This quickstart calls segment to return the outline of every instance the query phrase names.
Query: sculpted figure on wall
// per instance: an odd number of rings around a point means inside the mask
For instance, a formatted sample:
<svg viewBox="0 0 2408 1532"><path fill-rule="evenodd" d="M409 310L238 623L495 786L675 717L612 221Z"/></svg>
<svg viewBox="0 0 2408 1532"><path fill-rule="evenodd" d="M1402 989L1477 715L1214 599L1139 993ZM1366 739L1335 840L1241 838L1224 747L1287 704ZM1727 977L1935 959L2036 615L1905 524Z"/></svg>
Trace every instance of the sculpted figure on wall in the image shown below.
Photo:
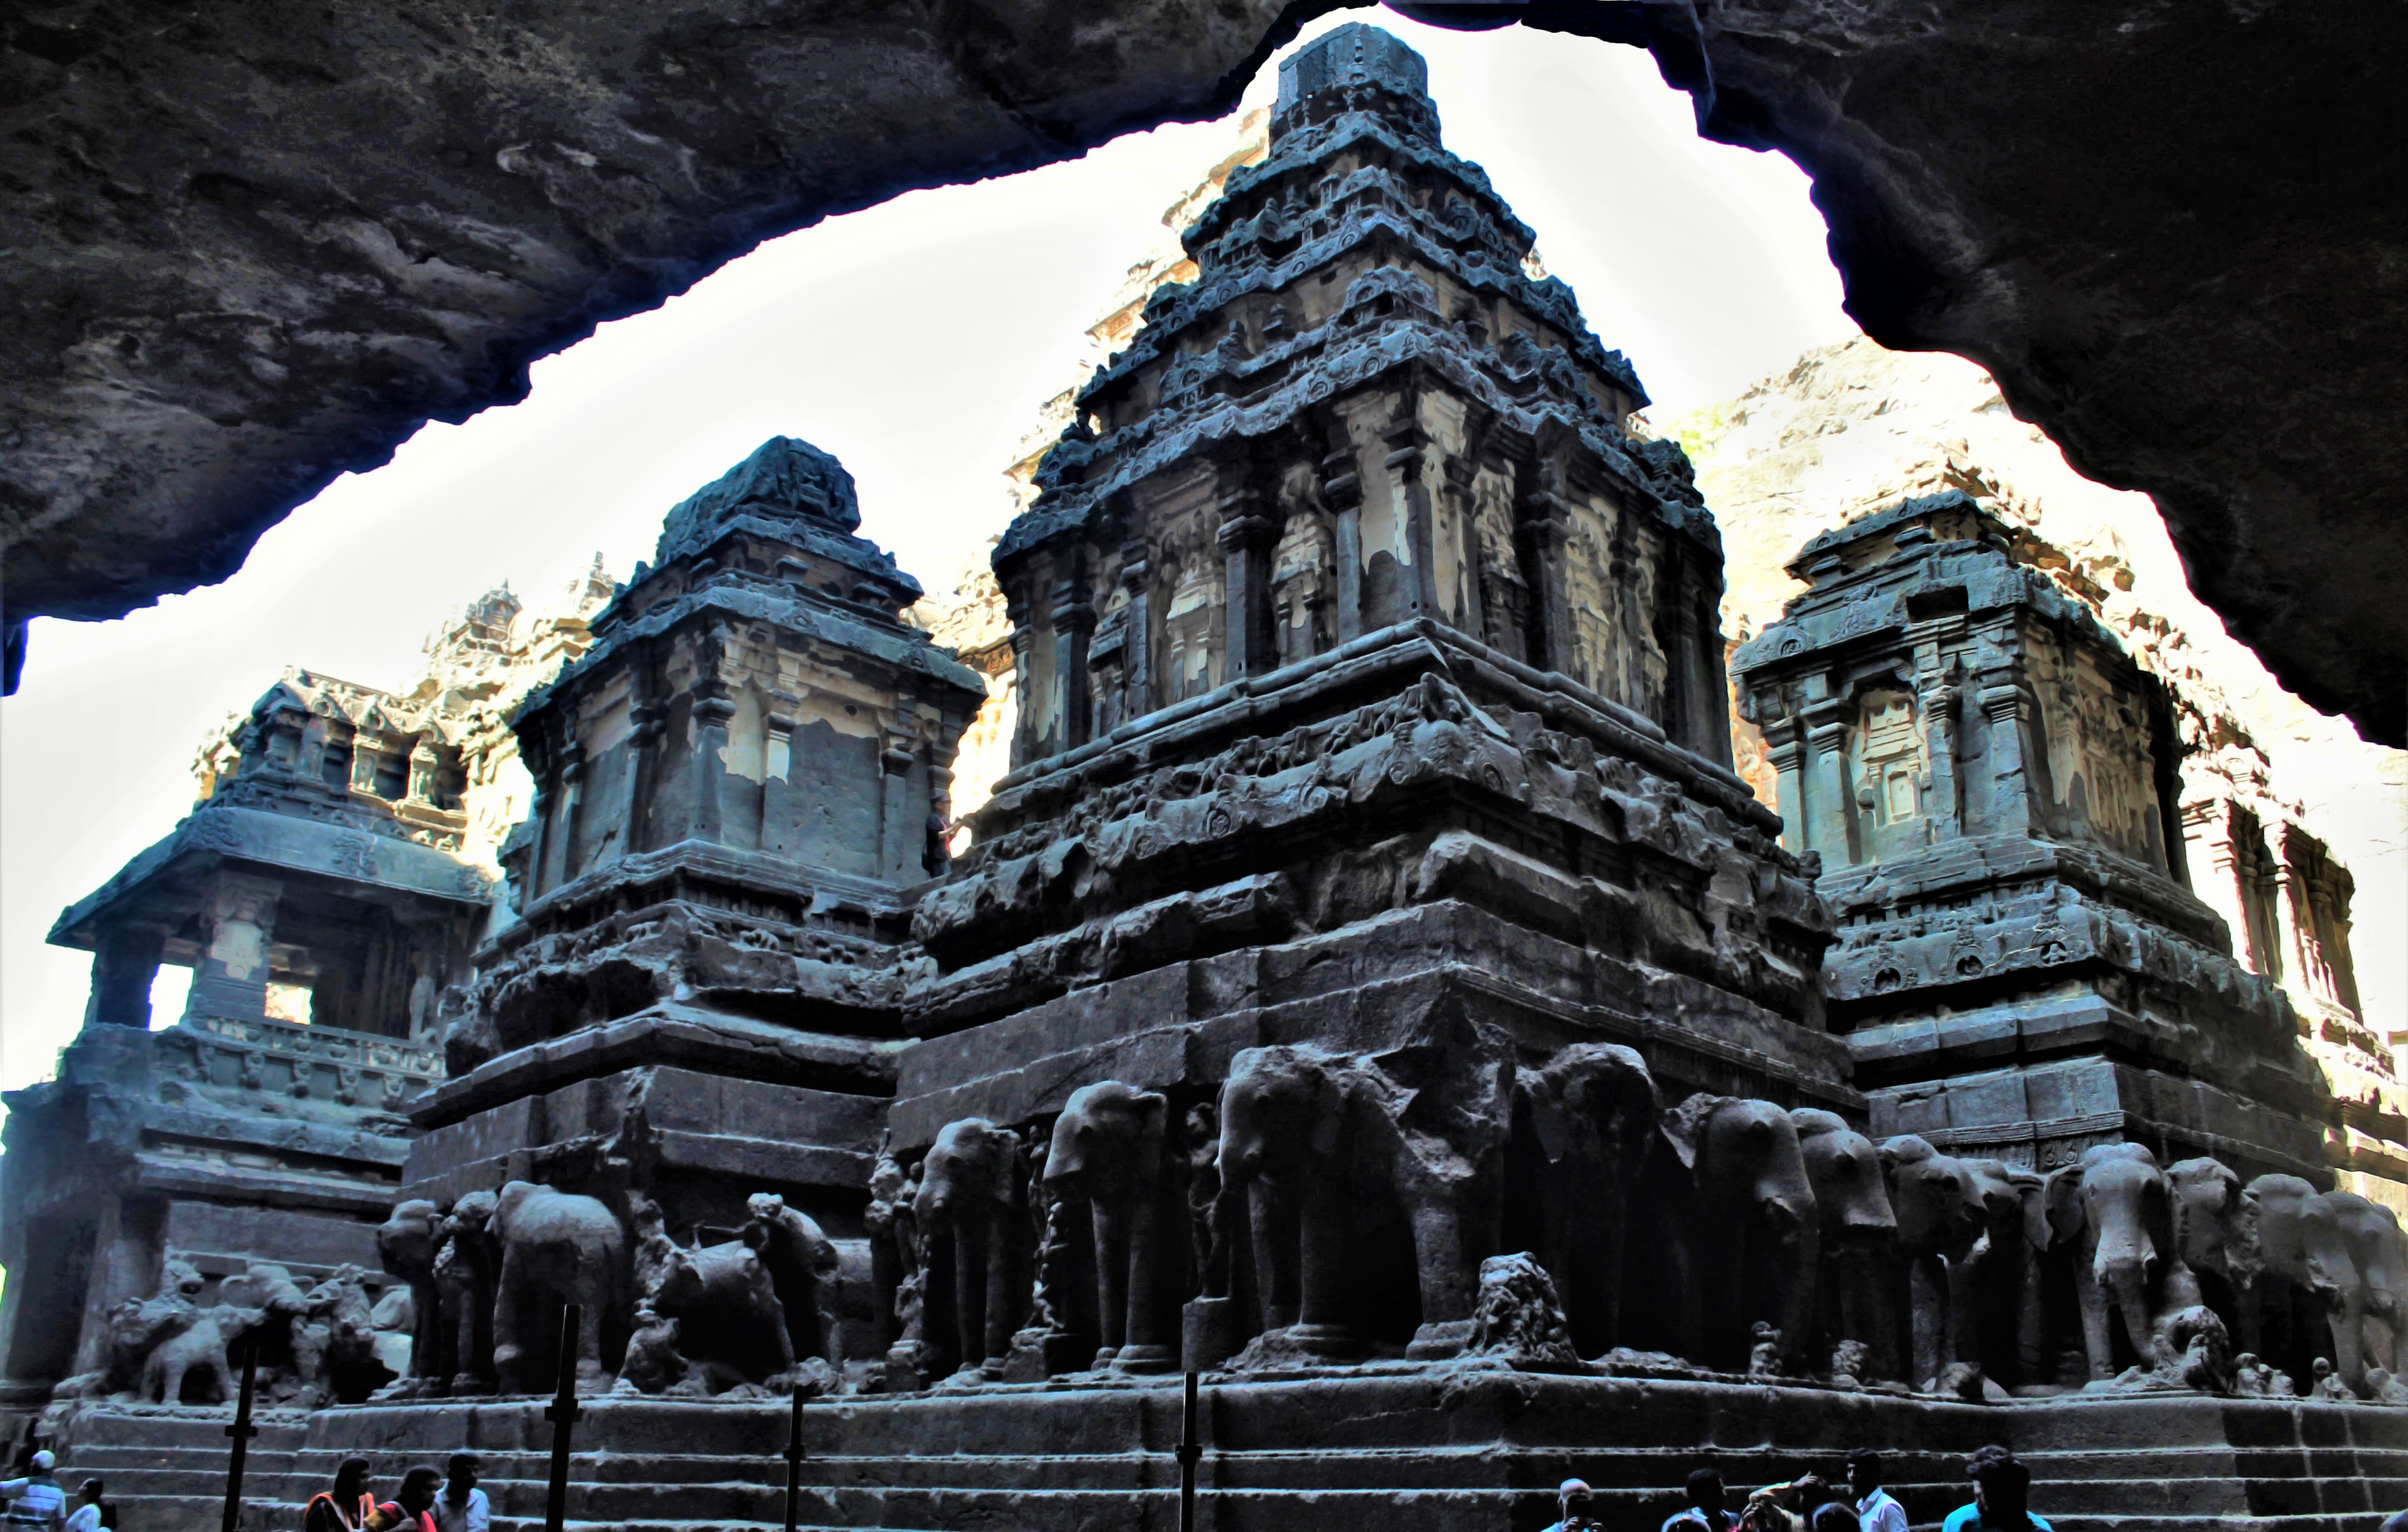
<svg viewBox="0 0 2408 1532"><path fill-rule="evenodd" d="M1895 1308L1891 1293L1899 1231L1880 1152L1870 1139L1834 1113L1814 1109L1793 1109L1789 1115L1797 1132L1820 1223L1816 1282L1819 1297L1808 1355L1820 1358L1851 1345L1860 1348L1868 1376L1896 1377L1899 1360ZM1833 1370L1857 1376L1856 1368L1834 1364Z"/></svg>
<svg viewBox="0 0 2408 1532"><path fill-rule="evenodd" d="M1561 1049L1540 1068L1518 1071L1515 1080L1513 1137L1507 1172L1508 1246L1526 1242L1549 1275L1563 1306L1573 1343L1585 1354L1598 1355L1619 1342L1628 1196L1655 1135L1657 1107L1654 1082L1637 1052L1613 1043L1580 1043Z"/></svg>
<svg viewBox="0 0 2408 1532"><path fill-rule="evenodd" d="M1364 1355L1383 1321L1371 1307L1389 1273L1350 1273L1349 1256L1393 1225L1403 1237L1389 1242L1402 1258L1408 1240L1415 1273L1413 1346L1425 1354L1460 1349L1469 1337L1481 1260L1495 1245L1505 1124L1460 1114L1435 1133L1399 1121L1410 1097L1370 1059L1308 1047L1284 1045L1244 1050L1236 1055L1221 1097L1221 1167L1226 1191L1246 1196L1264 1336L1251 1351L1267 1359L1281 1353L1343 1359ZM1485 1074L1486 1061L1467 1059L1467 1072Z"/></svg>
<svg viewBox="0 0 2408 1532"><path fill-rule="evenodd" d="M1094 1332L1100 1338L1096 1364L1125 1372L1174 1371L1179 1358L1181 1285L1190 1268L1184 1158L1168 1128L1168 1103L1164 1095L1109 1081L1083 1087L1072 1094L1056 1122L1042 1174L1044 1191L1059 1204L1084 1205L1090 1214L1096 1270Z"/></svg>
<svg viewBox="0 0 2408 1532"><path fill-rule="evenodd" d="M1772 1324L1785 1367L1802 1371L1820 1249L1820 1215L1796 1126L1786 1112L1770 1103L1699 1094L1684 1100L1662 1119L1662 1135L1671 1152L1678 1201L1697 1210L1678 1231L1677 1285L1682 1310L1670 1328L1686 1342L1685 1354L1711 1361L1744 1356L1756 1323Z"/></svg>
<svg viewBox="0 0 2408 1532"><path fill-rule="evenodd" d="M583 1305L586 1321L580 1328L577 1370L580 1389L609 1386L601 1357L605 1329L625 1318L630 1278L626 1238L617 1217L597 1198L523 1181L510 1181L498 1191L490 1226L500 1253L493 1329L494 1367L505 1393L533 1393L545 1391L553 1380L540 1360L550 1339L537 1332L545 1299Z"/></svg>
<svg viewBox="0 0 2408 1532"><path fill-rule="evenodd" d="M924 1159L913 1212L920 1238L925 1338L935 1350L933 1361L939 1374L962 1369L999 1377L1013 1336L1026 1311L1024 1194L1015 1171L1021 1142L1018 1135L979 1118L950 1124L939 1134Z"/></svg>

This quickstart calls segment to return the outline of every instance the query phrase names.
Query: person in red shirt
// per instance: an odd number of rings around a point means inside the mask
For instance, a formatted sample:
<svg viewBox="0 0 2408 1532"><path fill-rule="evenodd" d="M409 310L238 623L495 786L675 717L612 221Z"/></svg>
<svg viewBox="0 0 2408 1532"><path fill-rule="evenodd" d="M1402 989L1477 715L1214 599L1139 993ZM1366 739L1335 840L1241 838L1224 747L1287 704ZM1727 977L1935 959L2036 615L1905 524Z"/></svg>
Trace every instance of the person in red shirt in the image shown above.
<svg viewBox="0 0 2408 1532"><path fill-rule="evenodd" d="M377 1506L366 1523L367 1532L437 1532L431 1511L444 1476L433 1467L421 1465L406 1470L394 1500Z"/></svg>
<svg viewBox="0 0 2408 1532"><path fill-rule="evenodd" d="M302 1532L362 1532L374 1508L373 1497L366 1492L366 1482L372 1465L366 1457L351 1456L340 1461L331 1489L314 1496L306 1509Z"/></svg>

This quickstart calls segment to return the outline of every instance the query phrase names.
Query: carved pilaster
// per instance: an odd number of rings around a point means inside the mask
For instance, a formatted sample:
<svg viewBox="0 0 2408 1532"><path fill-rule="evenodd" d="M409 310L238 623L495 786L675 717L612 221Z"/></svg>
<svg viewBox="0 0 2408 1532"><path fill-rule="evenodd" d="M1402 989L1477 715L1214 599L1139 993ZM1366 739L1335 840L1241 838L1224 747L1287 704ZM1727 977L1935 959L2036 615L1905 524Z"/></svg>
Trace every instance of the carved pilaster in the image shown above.
<svg viewBox="0 0 2408 1532"><path fill-rule="evenodd" d="M1226 642L1225 680L1268 672L1278 664L1269 590L1269 555L1279 529L1261 491L1250 481L1244 465L1224 466L1218 507L1221 522L1217 538L1225 558Z"/></svg>
<svg viewBox="0 0 2408 1532"><path fill-rule="evenodd" d="M1543 652L1532 657L1532 663L1541 668L1577 675L1566 561L1570 531L1569 503L1551 490L1539 490L1522 497L1516 532L1537 613L1537 637Z"/></svg>
<svg viewBox="0 0 2408 1532"><path fill-rule="evenodd" d="M1968 799L1968 819L1989 833L2030 835L2034 826L2033 795L2029 762L2032 742L2028 737L2036 701L2018 666L2010 662L1987 667L1982 673L1976 701L1987 727L1986 803L1976 806Z"/></svg>
<svg viewBox="0 0 2408 1532"><path fill-rule="evenodd" d="M1962 690L1946 680L1938 680L1920 693L1929 779L1927 818L1934 839L1956 838L1963 833L1963 809L1957 762L1957 709Z"/></svg>
<svg viewBox="0 0 2408 1532"><path fill-rule="evenodd" d="M1054 728L1044 742L1046 753L1056 753L1087 741L1092 720L1088 653L1099 616L1090 598L1084 558L1071 556L1066 575L1054 588L1051 616L1053 650L1052 682Z"/></svg>
<svg viewBox="0 0 2408 1532"><path fill-rule="evenodd" d="M161 963L165 931L156 926L130 923L105 927L95 946L85 1026L120 1025L147 1030L150 1024L150 992Z"/></svg>
<svg viewBox="0 0 2408 1532"><path fill-rule="evenodd" d="M1150 566L1141 546L1133 546L1124 557L1119 578L1127 596L1127 624L1124 640L1125 656L1121 666L1125 718L1134 719L1153 709L1151 639Z"/></svg>
<svg viewBox="0 0 2408 1532"><path fill-rule="evenodd" d="M892 881L908 883L919 881L913 870L919 850L916 841L925 834L924 816L910 813L908 774L915 761L910 737L891 735L882 754L882 874Z"/></svg>
<svg viewBox="0 0 2408 1532"><path fill-rule="evenodd" d="M1836 698L1827 698L1807 708L1804 721L1809 751L1808 849L1822 852L1828 864L1852 864L1859 859L1856 809L1847 757L1849 724L1842 704Z"/></svg>
<svg viewBox="0 0 2408 1532"><path fill-rule="evenodd" d="M1333 517L1334 537L1332 580L1335 637L1340 644L1361 636L1363 629L1363 566L1360 517L1363 493L1356 456L1351 445L1343 444L1345 427L1341 422L1333 430L1342 444L1321 460L1319 496Z"/></svg>
<svg viewBox="0 0 2408 1532"><path fill-rule="evenodd" d="M549 886L566 882L577 875L586 788L584 753L581 742L572 737L563 742L558 752L558 779L560 786L557 803L554 843L555 860Z"/></svg>
<svg viewBox="0 0 2408 1532"><path fill-rule="evenodd" d="M208 938L195 964L187 1009L192 1014L252 1019L265 1017L265 990L270 973L270 949L282 886L278 881L223 872L211 879L204 894L200 914Z"/></svg>
<svg viewBox="0 0 2408 1532"><path fill-rule="evenodd" d="M1800 727L1796 721L1785 716L1764 724L1765 755L1776 773L1778 803L1783 820L1781 838L1784 849L1800 855L1809 849L1807 835L1808 791L1805 749Z"/></svg>
<svg viewBox="0 0 2408 1532"><path fill-rule="evenodd" d="M1401 581L1398 598L1404 616L1436 615L1440 609L1436 569L1434 511L1424 471L1429 437L1416 421L1384 434L1383 439L1388 450L1384 462L1412 566L1410 577ZM1414 408L1414 402L1409 396L1406 408L1410 414Z"/></svg>

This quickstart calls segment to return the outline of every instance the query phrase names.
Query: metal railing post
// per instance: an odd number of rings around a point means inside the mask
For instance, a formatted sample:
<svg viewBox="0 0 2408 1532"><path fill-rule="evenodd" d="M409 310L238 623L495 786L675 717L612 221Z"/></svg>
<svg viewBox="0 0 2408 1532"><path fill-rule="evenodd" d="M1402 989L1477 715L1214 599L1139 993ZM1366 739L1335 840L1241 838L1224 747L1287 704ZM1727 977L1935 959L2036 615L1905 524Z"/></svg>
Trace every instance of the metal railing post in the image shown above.
<svg viewBox="0 0 2408 1532"><path fill-rule="evenodd" d="M580 1414L576 1390L582 1312L581 1305L570 1304L565 1307L561 1332L556 1396L544 1417L554 1425L545 1523L546 1532L565 1532L566 1506L573 1427Z"/></svg>
<svg viewBox="0 0 2408 1532"><path fill-rule="evenodd" d="M237 1407L234 1422L224 1428L231 1443L221 1532L237 1532L249 1440L259 1433L252 1420L256 1381L257 1345L255 1341L244 1347Z"/></svg>

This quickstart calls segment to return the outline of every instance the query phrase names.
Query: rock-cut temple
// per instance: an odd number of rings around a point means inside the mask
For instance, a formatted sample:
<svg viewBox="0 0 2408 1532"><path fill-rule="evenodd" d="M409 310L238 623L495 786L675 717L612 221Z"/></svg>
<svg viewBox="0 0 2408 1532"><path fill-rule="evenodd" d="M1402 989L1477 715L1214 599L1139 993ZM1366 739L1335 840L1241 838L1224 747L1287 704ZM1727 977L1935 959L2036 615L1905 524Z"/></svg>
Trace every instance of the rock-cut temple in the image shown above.
<svg viewBox="0 0 2408 1532"><path fill-rule="evenodd" d="M1129 345L1095 373L995 555L1019 709L1009 772L954 836L953 752L986 688L906 616L920 587L864 537L851 475L807 442L780 437L669 512L654 560L585 614L501 726L533 786L489 869L461 839L479 757L442 710L295 671L230 736L212 793L173 834L60 919L52 939L94 952L93 1007L55 1081L11 1096L0 1191L0 1391L18 1446L109 1478L127 1532L180 1527L223 1486L226 1404L245 1355L262 1379L242 1525L286 1526L343 1454L370 1452L380 1474L475 1449L501 1526L542 1521L556 1382L579 1388L566 1517L578 1525L1179 1526L1182 1373L1197 1375L1197 1525L1539 1529L1575 1474L1622 1520L1667 1515L1701 1458L1740 1486L1839 1470L1838 1449L1874 1445L1916 1524L1961 1502L1964 1455L2000 1442L2035 1466L2038 1509L2066 1528L2177 1526L2259 1514L2321 1532L2408 1497L2408 1386L2393 1376L2408 1273L2380 1123L2332 1095L2283 992L2250 970L2186 869L2179 742L2163 693L1981 504L1953 494L1885 506L1807 544L1788 613L1731 654L1722 633L1723 545L1683 451L1633 421L1648 396L1627 359L1601 347L1481 169L1446 151L1418 55L1356 23L1283 62L1267 147L1184 231L1195 277L1156 290ZM1732 771L1732 696L1778 779L1778 813ZM144 996L161 962L194 968L186 1013L153 1028ZM784 1504L789 1398L802 1398L801 1503Z"/></svg>

